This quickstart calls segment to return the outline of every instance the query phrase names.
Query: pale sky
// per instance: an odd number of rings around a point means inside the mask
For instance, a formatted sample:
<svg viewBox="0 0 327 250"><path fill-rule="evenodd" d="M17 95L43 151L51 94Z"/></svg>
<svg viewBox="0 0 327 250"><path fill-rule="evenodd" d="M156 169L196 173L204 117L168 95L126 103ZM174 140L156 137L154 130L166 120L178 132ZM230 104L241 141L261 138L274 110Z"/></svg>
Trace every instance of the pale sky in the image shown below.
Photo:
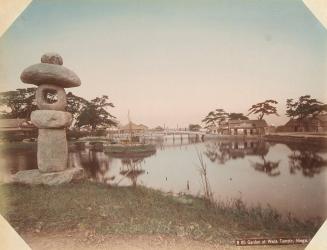
<svg viewBox="0 0 327 250"><path fill-rule="evenodd" d="M270 123L278 126L286 122L285 111L286 98L297 98L302 95L309 94L321 101L327 102L327 31L300 0L265 0L191 1L152 1L148 0L126 1L73 1L35 0L0 39L0 82L2 91L28 87L20 81L20 75L23 69L32 64L40 62L41 55L46 52L58 52L64 58L64 65L74 71L81 78L82 86L67 90L87 99L106 94L117 107L109 111L123 123L127 123L127 114L130 109L132 121L153 127L160 125L184 127L191 123L199 123L208 112L217 108L222 108L229 112L242 112L246 114L252 104L269 99L274 99L279 102L278 111L281 116L270 116L265 119Z"/></svg>

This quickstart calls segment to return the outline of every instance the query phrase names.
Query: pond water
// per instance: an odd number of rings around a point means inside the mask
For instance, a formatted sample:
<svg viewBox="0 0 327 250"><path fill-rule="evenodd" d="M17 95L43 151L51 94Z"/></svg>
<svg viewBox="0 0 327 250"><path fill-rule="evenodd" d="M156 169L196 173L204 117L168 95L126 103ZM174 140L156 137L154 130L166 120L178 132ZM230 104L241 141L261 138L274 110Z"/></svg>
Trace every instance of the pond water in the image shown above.
<svg viewBox="0 0 327 250"><path fill-rule="evenodd" d="M257 140L245 141L214 140L202 141L185 138L179 139L167 137L162 140L156 141L156 153L136 157L122 158L102 152L98 152L88 149L72 150L69 154L69 166L82 166L86 171L88 178L94 181L110 184L127 185L140 185L175 193L182 192L200 196L203 192L200 171L200 165L199 155L203 157L206 166L208 180L215 199L226 201L240 197L248 206L260 204L264 206L269 204L283 214L290 213L298 218L327 217L327 150L323 148L297 144L291 144L271 143ZM36 168L36 143L20 143L2 145L0 153L0 175L9 175L21 170Z"/></svg>

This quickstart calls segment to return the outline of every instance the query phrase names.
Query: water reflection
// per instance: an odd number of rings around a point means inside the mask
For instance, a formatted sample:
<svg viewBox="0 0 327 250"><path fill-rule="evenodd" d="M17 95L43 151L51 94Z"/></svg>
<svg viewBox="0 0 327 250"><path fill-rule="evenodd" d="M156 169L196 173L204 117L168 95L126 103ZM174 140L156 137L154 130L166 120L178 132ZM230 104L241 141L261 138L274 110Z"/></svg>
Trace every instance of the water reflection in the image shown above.
<svg viewBox="0 0 327 250"><path fill-rule="evenodd" d="M0 145L0 168L4 174L13 174L19 171L33 169L37 168L37 161L36 152L37 148L36 143L23 142L25 143L8 143Z"/></svg>
<svg viewBox="0 0 327 250"><path fill-rule="evenodd" d="M327 205L326 200L322 201L321 197L325 197L327 188L326 183L327 150L322 147L315 147L297 143L291 144L274 144L261 140L216 140L201 142L201 140L164 138L163 140L153 140L157 148L156 153L129 155L110 154L103 151L103 147L79 143L74 145L70 144L69 153L69 167L83 167L89 179L111 185L143 185L168 192L185 192L195 195L201 193L202 187L198 169L199 163L197 152L203 152L206 165L207 163L208 178L216 200L238 198L241 192L243 201L249 204L270 204L275 208L286 214L290 212L302 217L311 216L317 216L326 217ZM37 168L36 155L36 144L23 144L2 145L0 158L1 174L13 174L20 170Z"/></svg>
<svg viewBox="0 0 327 250"><path fill-rule="evenodd" d="M327 165L327 160L322 157L322 156L318 153L322 151L320 147L309 147L305 145L300 145L288 144L288 146L292 149L292 153L288 156L289 160L289 169L291 174L296 174L297 172L301 172L303 176L308 177L312 177L316 175L321 173L321 172Z"/></svg>
<svg viewBox="0 0 327 250"><path fill-rule="evenodd" d="M267 161L264 155L261 155L262 162L251 162L251 166L256 170L260 172L264 173L271 177L275 177L280 175L280 170L278 169L280 161Z"/></svg>
<svg viewBox="0 0 327 250"><path fill-rule="evenodd" d="M145 158L149 157L155 154L155 151L147 152L135 152L127 154L128 153L108 153L104 152L104 147L103 143L93 142L89 147L85 148L85 145L80 143L74 144L70 146L69 163L71 167L80 167L84 168L87 177L91 180L112 185L119 185L125 178L130 179L131 185L136 186L138 177L146 172L141 168ZM121 162L119 172L116 172L111 169L113 165L117 166L117 160Z"/></svg>
<svg viewBox="0 0 327 250"><path fill-rule="evenodd" d="M203 151L205 156L213 163L220 165L224 165L230 161L249 157L249 166L255 170L266 174L271 177L275 177L281 175L281 170L279 169L280 159L271 159L267 158L270 148L273 144L267 142L262 140L215 140L203 142L198 138L185 138L181 140L169 138L159 140L151 141L156 144L157 150L163 151L170 150L177 147L181 150L188 150L188 147L193 144L201 144L205 146ZM116 176L109 174L113 159L120 159L121 163L122 169L120 174L129 178L134 185L138 176L144 173L140 169L145 159L154 155L153 152L131 155L119 154L109 155L104 152L102 143L92 143L92 148L85 148L85 143L78 142L70 145L69 150L69 167L83 167L90 178L97 181L105 183L112 183ZM287 155L289 172L293 175L300 173L305 177L313 177L321 173L324 168L327 167L327 160L324 154L327 151L325 147L308 145L297 143L289 143L285 145L291 150ZM2 145L1 152L1 165L9 173L13 174L20 170L33 169L37 167L36 150L36 143L23 143L19 144L14 144ZM250 157L251 156L257 156L257 158Z"/></svg>
<svg viewBox="0 0 327 250"><path fill-rule="evenodd" d="M271 161L267 160L265 156L268 154L270 144L262 140L253 141L235 141L228 140L224 141L207 142L206 147L205 154L211 162L215 162L221 165L225 163L230 160L234 160L240 158L244 158L247 156L255 155L260 157L260 161L256 162L250 161L250 165L257 171L267 174L269 176L274 177L280 175L278 168L280 161Z"/></svg>
<svg viewBox="0 0 327 250"><path fill-rule="evenodd" d="M273 144L271 144L262 140L252 141L242 141L223 140L219 141L210 141L205 144L205 149L204 153L210 161L219 165L223 165L231 160L242 159L248 156L260 156L258 161L249 160L250 166L257 171L264 173L271 177L279 176L281 173L279 169L280 160L273 161L266 158L270 148ZM324 147L314 146L309 146L297 143L295 144L286 144L291 149L292 153L288 155L289 161L289 170L291 174L295 174L298 172L302 172L303 176L308 177L312 177L321 172L323 168L327 166L327 160L319 154L324 151Z"/></svg>
<svg viewBox="0 0 327 250"><path fill-rule="evenodd" d="M91 143L87 149L84 142L76 142L69 145L69 156L68 163L69 167L79 167L84 168L85 173L87 177L91 180L103 183L110 184L115 178L115 176L110 175L110 171L111 158L103 152L103 143L94 142L96 143Z"/></svg>
<svg viewBox="0 0 327 250"><path fill-rule="evenodd" d="M184 147L189 145L203 143L203 138L198 136L189 136L185 135L179 136L174 135L176 136L169 135L171 136L158 137L160 138L152 139L146 139L144 140L145 142L155 144L157 149L163 151L172 148L178 148L182 149Z"/></svg>
<svg viewBox="0 0 327 250"><path fill-rule="evenodd" d="M120 174L130 179L132 183L133 187L137 185L137 180L139 176L145 173L145 172L142 168L142 164L144 160L144 158L124 158L126 159L121 159L122 165L122 166L120 169Z"/></svg>
<svg viewBox="0 0 327 250"><path fill-rule="evenodd" d="M269 151L269 144L261 140L255 141L241 141L223 140L221 141L211 141L206 143L206 149L204 153L210 160L211 162L215 162L219 164L225 164L227 161L245 157L251 155L258 155L262 156L266 155Z"/></svg>

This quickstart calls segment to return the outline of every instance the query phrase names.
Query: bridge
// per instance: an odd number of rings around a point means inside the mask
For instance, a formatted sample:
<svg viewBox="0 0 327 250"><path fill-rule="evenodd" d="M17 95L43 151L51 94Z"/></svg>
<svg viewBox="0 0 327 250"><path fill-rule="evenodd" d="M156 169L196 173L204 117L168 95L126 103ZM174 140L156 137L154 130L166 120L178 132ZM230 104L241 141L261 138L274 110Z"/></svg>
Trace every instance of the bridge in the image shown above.
<svg viewBox="0 0 327 250"><path fill-rule="evenodd" d="M182 138L186 136L189 138L195 138L202 139L206 133L201 131L192 131L186 130L170 129L166 129L162 131L149 131L140 135L141 137L148 138L159 137L163 137L168 135L173 136L173 139L177 138L184 139Z"/></svg>
<svg viewBox="0 0 327 250"><path fill-rule="evenodd" d="M179 137L180 138L182 139L185 135L186 136L189 138L191 137L201 139L199 138L203 138L206 133L202 131L195 131L176 129L165 129L161 131L151 131L151 130L143 132L134 132L133 135L145 138L156 138L163 137L168 135L173 136L174 139ZM127 133L125 134L120 134L119 137L128 136L130 135Z"/></svg>
<svg viewBox="0 0 327 250"><path fill-rule="evenodd" d="M206 134L205 132L199 131L182 130L174 129L166 129L162 132L166 135L196 135L201 136Z"/></svg>

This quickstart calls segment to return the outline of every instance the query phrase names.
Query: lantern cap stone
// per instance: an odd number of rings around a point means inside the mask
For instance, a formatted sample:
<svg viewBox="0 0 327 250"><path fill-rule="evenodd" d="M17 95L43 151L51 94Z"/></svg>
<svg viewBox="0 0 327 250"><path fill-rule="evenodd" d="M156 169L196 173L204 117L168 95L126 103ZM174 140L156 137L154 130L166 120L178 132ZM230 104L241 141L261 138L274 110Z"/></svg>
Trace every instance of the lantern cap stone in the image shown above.
<svg viewBox="0 0 327 250"><path fill-rule="evenodd" d="M51 52L47 52L49 53L45 53L41 58L41 62L44 63L52 64L63 65L63 60L61 56L57 53Z"/></svg>
<svg viewBox="0 0 327 250"><path fill-rule="evenodd" d="M45 84L51 84L65 88L77 87L81 85L81 82L78 76L72 71L65 67L61 65L63 61L60 55L55 53L47 53L42 56L41 61L42 63L35 64L28 67L23 71L20 77L23 83L38 85Z"/></svg>

